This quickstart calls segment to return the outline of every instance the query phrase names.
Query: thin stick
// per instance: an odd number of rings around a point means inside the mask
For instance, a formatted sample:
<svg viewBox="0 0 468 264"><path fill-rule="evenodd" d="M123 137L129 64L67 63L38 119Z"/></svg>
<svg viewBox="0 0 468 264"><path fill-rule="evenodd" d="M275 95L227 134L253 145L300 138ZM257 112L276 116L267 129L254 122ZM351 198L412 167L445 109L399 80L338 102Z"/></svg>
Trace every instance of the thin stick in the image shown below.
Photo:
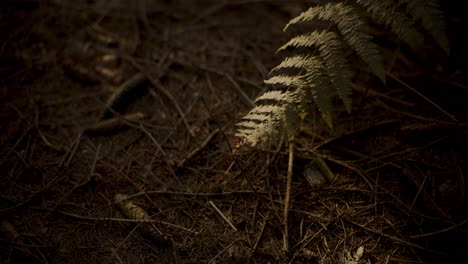
<svg viewBox="0 0 468 264"><path fill-rule="evenodd" d="M251 107L255 107L256 106L254 102L252 100L242 89L238 83L234 80L230 74L226 73L225 74L224 76L233 84L233 86L236 90L239 93L246 103L247 104Z"/></svg>
<svg viewBox="0 0 468 264"><path fill-rule="evenodd" d="M190 127L190 126L187 119L186 120L185 114L181 108L177 101L170 91L164 87L160 81L153 78L144 70L142 66L135 62L132 58L128 57L125 58L136 68L145 75L146 78L150 81L152 85L168 98L171 102L180 116L186 128L192 137L196 136Z"/></svg>
<svg viewBox="0 0 468 264"><path fill-rule="evenodd" d="M417 244L409 242L399 238L380 232L382 231L375 230L365 226L346 218L343 218L344 220L365 230L369 232L377 234L381 236L389 239L402 244L405 245L423 250L434 253L440 255L446 255L445 253L435 250L429 249Z"/></svg>
<svg viewBox="0 0 468 264"><path fill-rule="evenodd" d="M221 72L211 68L207 67L203 65L198 65L199 68L206 71L212 72L225 77L229 82L231 82L236 91L238 92L241 97L249 107L254 107L256 106L252 99L244 92L240 86L237 81L234 80L234 79L229 73L225 72Z"/></svg>
<svg viewBox="0 0 468 264"><path fill-rule="evenodd" d="M293 135L290 139L289 146L289 156L287 176L287 183L284 204L283 218L284 224L283 248L287 253L289 250L289 212L291 205L291 198L292 180L293 172L294 150L294 138Z"/></svg>
<svg viewBox="0 0 468 264"><path fill-rule="evenodd" d="M412 91L425 100L431 104L442 112L446 115L451 119L456 122L458 122L458 120L451 114L446 111L441 107L430 99L419 92L414 88L407 84L397 77L389 72L386 72L386 74L399 83Z"/></svg>
<svg viewBox="0 0 468 264"><path fill-rule="evenodd" d="M210 197L218 197L223 196L240 195L261 194L263 193L259 192L256 192L252 190L246 190L244 191L229 192L211 193L197 193L187 192L165 191L149 191L137 193L132 195L128 195L125 199L126 200L144 195L152 194L171 195L191 196Z"/></svg>
<svg viewBox="0 0 468 264"><path fill-rule="evenodd" d="M216 263L216 261L215 260L225 252L236 243L240 241L244 241L241 239L236 239L227 246L216 255L215 255L209 263L210 264Z"/></svg>
<svg viewBox="0 0 468 264"><path fill-rule="evenodd" d="M250 264L250 260L254 255L261 240L264 233L266 227L268 223L269 213L265 218L265 219L256 240L252 248L252 252L249 257L249 262Z"/></svg>
<svg viewBox="0 0 468 264"><path fill-rule="evenodd" d="M86 126L85 132L90 133L100 133L111 132L119 129L125 126L126 125L125 121L135 121L143 119L145 117L144 113L140 112L135 112L137 113L131 113L116 117L104 119L97 122L87 127Z"/></svg>
<svg viewBox="0 0 468 264"><path fill-rule="evenodd" d="M205 65L204 65L199 64L194 66L197 67L202 70L209 72L214 73L221 76L226 76L227 73L220 71L217 70L213 68L209 67ZM255 87L259 90L263 90L263 88L258 84L252 81L238 76L234 76L235 79L246 84L248 84ZM185 63L178 61L179 63L187 65L187 63Z"/></svg>
<svg viewBox="0 0 468 264"><path fill-rule="evenodd" d="M90 173L86 179L85 179L80 183L76 185L71 189L63 196L59 199L57 201L54 206L50 209L49 210L43 218L47 218L51 213L53 211L70 195L76 190L81 187L85 185L91 181L91 178L94 173L97 161L101 146L101 144L99 144L96 151L91 168Z"/></svg>
<svg viewBox="0 0 468 264"><path fill-rule="evenodd" d="M168 168L168 169L174 177L179 185L181 185L181 181L180 180L172 168L168 161L168 157L165 152L162 148L161 146L152 135L149 131L148 132L140 122L140 124L139 129L148 136L151 140L153 142L164 157L165 158L164 161L165 161Z"/></svg>
<svg viewBox="0 0 468 264"><path fill-rule="evenodd" d="M123 177L134 186L135 189L141 192L141 187L126 174L122 172L110 163L107 162L103 160L98 161L103 164L113 170L117 173ZM148 195L144 193L145 198L154 206L157 210L162 211L157 205Z"/></svg>
<svg viewBox="0 0 468 264"><path fill-rule="evenodd" d="M232 223L221 211L210 199L209 203L215 210L220 216L234 231L238 231L237 229Z"/></svg>
<svg viewBox="0 0 468 264"><path fill-rule="evenodd" d="M15 143L4 155L1 161L0 162L0 167L6 161L8 157L22 141L25 137L34 127L34 125L32 125L24 131L24 132L18 139ZM5 152L5 149L4 150Z"/></svg>
<svg viewBox="0 0 468 264"><path fill-rule="evenodd" d="M62 211L55 211L58 213L75 218L84 220L99 221L111 221L124 222L145 223L157 223L176 228L186 231L191 233L198 234L198 232L191 230L187 228L170 223L162 221L157 220L145 219L146 220L138 219L124 219L120 218L102 217L104 218L91 217L83 216L75 214Z"/></svg>
<svg viewBox="0 0 468 264"><path fill-rule="evenodd" d="M71 152L70 150L69 155L64 164L63 162L58 166L61 167L64 165L65 167L69 167L70 163L72 162L73 158L76 153L77 149L81 142L83 133L83 131L85 130L81 129L76 140L76 141L72 147Z"/></svg>
<svg viewBox="0 0 468 264"><path fill-rule="evenodd" d="M130 95L137 93L138 90L145 88L148 83L148 81L145 75L141 73L136 73L130 78L118 87L111 95L107 101L103 112L100 118L106 120L112 117L113 113L112 113L111 109L116 112L122 112L120 111L131 102L127 99L133 97Z"/></svg>
<svg viewBox="0 0 468 264"><path fill-rule="evenodd" d="M182 160L177 164L177 167L183 167L185 163L186 162L191 159L209 144L215 135L216 135L221 131L219 130L221 129L217 128L203 141L201 145L197 147L192 151Z"/></svg>
<svg viewBox="0 0 468 264"><path fill-rule="evenodd" d="M462 226L468 223L468 218L463 221L457 224L451 226L444 229L428 233L417 235L410 236L410 238L414 239L417 238L421 238L435 235L450 231L457 228Z"/></svg>
<svg viewBox="0 0 468 264"><path fill-rule="evenodd" d="M410 179L418 190L417 195L421 195L425 203L427 208L431 209L437 216L443 219L448 220L450 219L450 216L441 208L440 208L434 200L423 188L427 178L427 174L424 178L423 182L421 183L420 184L417 178L412 171L404 167L402 170L402 174L406 177ZM408 209L410 213L411 211L416 199L419 196L416 196L415 199L409 208Z"/></svg>

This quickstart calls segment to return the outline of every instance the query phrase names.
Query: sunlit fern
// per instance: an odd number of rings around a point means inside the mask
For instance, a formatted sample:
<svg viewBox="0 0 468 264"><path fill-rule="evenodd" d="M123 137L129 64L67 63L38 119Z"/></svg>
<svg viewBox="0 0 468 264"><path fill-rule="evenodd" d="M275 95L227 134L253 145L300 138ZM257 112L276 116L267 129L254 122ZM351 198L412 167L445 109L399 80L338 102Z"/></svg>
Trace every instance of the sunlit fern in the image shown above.
<svg viewBox="0 0 468 264"><path fill-rule="evenodd" d="M377 45L373 41L368 29L370 21L383 25L392 33L411 47L415 48L421 46L425 37L417 28L422 27L432 36L447 54L449 50L442 14L436 0L353 0L349 0L313 6L293 19L285 26L284 31L299 24L319 22L327 27L319 26L311 31L292 38L277 51L294 50L302 53L285 58L279 65L271 70L277 74L264 83L283 87L265 93L255 100L256 106L238 124L237 136L254 146L258 144L277 144L284 132L288 137L294 134L300 122L300 114L307 110L309 102L314 102L328 126L333 127L333 95L336 93L349 113L352 107L351 92L351 81L354 71L347 59L351 50L381 81L385 82L385 73L383 60Z"/></svg>

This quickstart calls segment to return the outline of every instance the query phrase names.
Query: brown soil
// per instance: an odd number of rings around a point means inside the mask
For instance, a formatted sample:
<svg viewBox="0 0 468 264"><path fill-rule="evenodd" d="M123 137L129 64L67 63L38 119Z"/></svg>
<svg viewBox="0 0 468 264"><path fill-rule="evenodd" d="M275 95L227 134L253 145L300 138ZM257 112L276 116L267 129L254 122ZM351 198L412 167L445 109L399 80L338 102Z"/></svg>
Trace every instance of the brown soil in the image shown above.
<svg viewBox="0 0 468 264"><path fill-rule="evenodd" d="M460 7L446 6L453 54L448 58L430 42L423 49L416 51L397 45L382 33L378 40L386 57L394 63L391 71L394 76L384 85L364 71L357 73L353 113L348 115L338 103L335 126L331 131L316 113L307 117L297 139L293 172L292 195L288 232L289 252L283 249L284 229L283 211L288 165L288 147L256 151L245 146L236 151L235 124L251 108L248 98L253 99L269 88L262 83L270 71L281 59L274 51L291 36L282 32L285 23L308 6L307 1L221 1L213 0L143 1L72 1L23 0L0 2L0 88L1 145L0 166L0 263L352 263L352 257L362 245L364 250L358 263L460 263L468 261L467 196L468 89L466 79L466 25ZM303 175L320 156L336 177L332 183L311 186Z"/></svg>

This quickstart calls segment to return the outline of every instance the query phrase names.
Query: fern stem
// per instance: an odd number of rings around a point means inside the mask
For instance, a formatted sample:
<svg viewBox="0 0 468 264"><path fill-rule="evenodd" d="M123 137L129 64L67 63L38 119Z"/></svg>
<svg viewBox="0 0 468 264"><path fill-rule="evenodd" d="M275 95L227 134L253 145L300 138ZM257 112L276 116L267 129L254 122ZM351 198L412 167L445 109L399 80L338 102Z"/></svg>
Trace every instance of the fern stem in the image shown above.
<svg viewBox="0 0 468 264"><path fill-rule="evenodd" d="M289 158L288 162L287 181L286 191L284 203L284 210L283 214L284 222L284 228L283 247L286 252L290 251L289 250L289 211L291 207L291 199L292 179L293 173L294 151L294 146L295 148L294 139L294 135L291 135L289 141Z"/></svg>

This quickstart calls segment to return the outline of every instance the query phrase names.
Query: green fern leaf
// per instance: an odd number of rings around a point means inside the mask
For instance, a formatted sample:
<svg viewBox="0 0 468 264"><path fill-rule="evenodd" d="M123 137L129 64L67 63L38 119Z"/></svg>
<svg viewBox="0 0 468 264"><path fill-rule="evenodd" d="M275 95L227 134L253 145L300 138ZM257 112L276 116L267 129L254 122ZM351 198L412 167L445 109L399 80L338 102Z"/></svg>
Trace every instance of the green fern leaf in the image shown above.
<svg viewBox="0 0 468 264"><path fill-rule="evenodd" d="M279 90L272 90L264 93L255 100L256 103L260 102L263 100L273 100L277 102L281 102L285 100L289 99L289 97L284 95L284 92Z"/></svg>
<svg viewBox="0 0 468 264"><path fill-rule="evenodd" d="M272 71L291 67L305 69L306 74L299 76L300 80L295 82L305 94L302 100L306 100L308 98L307 94L311 94L322 116L330 128L333 127L333 108L331 96L333 93L333 86L328 75L322 59L318 56L297 55L292 57L287 57L276 67Z"/></svg>
<svg viewBox="0 0 468 264"><path fill-rule="evenodd" d="M310 67L314 60L317 60L317 57L313 56L305 55L295 55L297 56L288 57L283 60L280 64L272 69L271 72L286 68L305 68Z"/></svg>
<svg viewBox="0 0 468 264"><path fill-rule="evenodd" d="M421 33L416 30L414 20L410 19L402 10L401 12L399 5L393 0L380 0L376 1L362 0L356 0L356 2L366 8L370 14L373 20L381 24L388 26L393 33L397 35L400 39L408 44L414 48L420 46L423 42L423 37Z"/></svg>
<svg viewBox="0 0 468 264"><path fill-rule="evenodd" d="M406 5L406 9L409 14L417 21L419 21L426 31L430 33L444 51L448 54L450 53L449 44L447 36L445 33L446 31L446 27L444 22L444 18L439 6L438 1L434 0L398 0Z"/></svg>
<svg viewBox="0 0 468 264"><path fill-rule="evenodd" d="M333 102L332 104L333 87L323 68L318 67L314 68L309 68L308 72L305 78L310 86L310 93L314 101L317 106L322 117L328 126L331 128L333 127Z"/></svg>
<svg viewBox="0 0 468 264"><path fill-rule="evenodd" d="M351 112L351 91L350 80L352 75L345 57L345 53L340 42L337 34L333 32L323 31L319 32L315 31L295 37L278 49L280 51L290 47L306 47L317 46L320 56L323 60L329 76L337 91L338 95L342 100L348 112Z"/></svg>
<svg viewBox="0 0 468 264"><path fill-rule="evenodd" d="M281 135L285 129L290 133L299 125L296 116L296 109L299 98L306 98L303 96L298 96L297 92L293 92L287 91L283 92L279 91L270 91L264 98L260 97L256 100L258 101L266 99L276 101L276 105L261 105L254 108L243 118L243 121L237 124L238 127L236 136L244 138L249 143L253 146L260 144L274 144L278 143Z"/></svg>
<svg viewBox="0 0 468 264"><path fill-rule="evenodd" d="M336 24L339 31L342 35L345 41L370 68L375 75L385 82L385 71L383 66L382 59L376 45L372 41L372 37L367 33L368 31L366 24L361 17L357 14L353 8L342 3L334 4L329 3L323 6L310 7L309 9L290 21L285 27L284 32L292 25L302 22L312 21L318 19L332 22L332 23Z"/></svg>
<svg viewBox="0 0 468 264"><path fill-rule="evenodd" d="M288 86L298 86L305 85L305 83L301 80L301 76L278 75L277 75L272 77L271 78L264 81L265 84L268 84L273 85L278 84Z"/></svg>

